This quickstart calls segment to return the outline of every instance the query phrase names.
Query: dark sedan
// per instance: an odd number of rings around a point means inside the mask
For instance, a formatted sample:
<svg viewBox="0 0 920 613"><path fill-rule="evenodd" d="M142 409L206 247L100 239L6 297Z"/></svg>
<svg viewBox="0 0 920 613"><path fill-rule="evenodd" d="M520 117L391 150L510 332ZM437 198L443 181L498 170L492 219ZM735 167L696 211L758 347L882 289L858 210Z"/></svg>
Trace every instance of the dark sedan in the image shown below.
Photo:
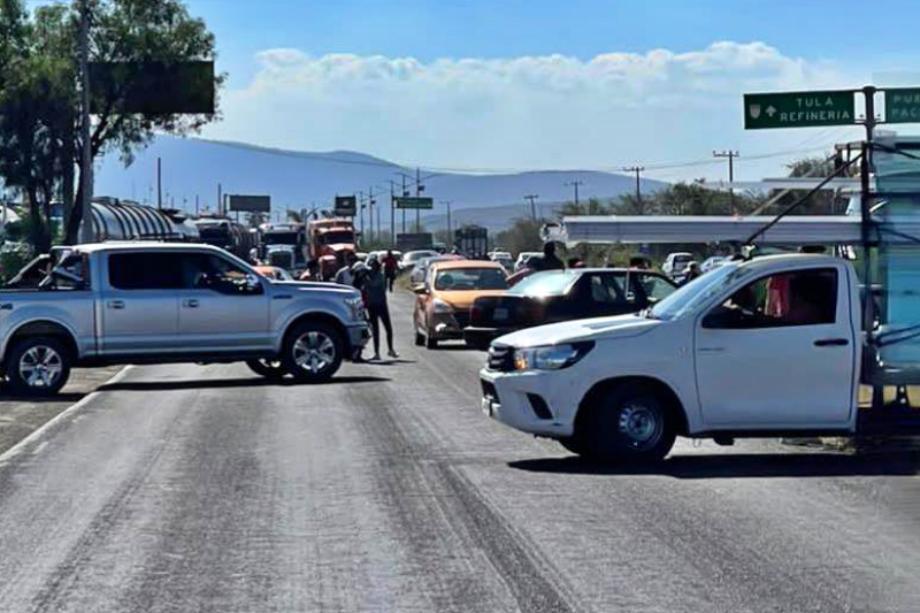
<svg viewBox="0 0 920 613"><path fill-rule="evenodd" d="M470 308L470 325L464 329L464 339L469 346L484 349L497 337L525 328L563 321L637 312L653 305L676 289L676 285L664 275L646 270L619 268L575 269L539 272L523 279L502 296L485 296L476 299Z"/></svg>

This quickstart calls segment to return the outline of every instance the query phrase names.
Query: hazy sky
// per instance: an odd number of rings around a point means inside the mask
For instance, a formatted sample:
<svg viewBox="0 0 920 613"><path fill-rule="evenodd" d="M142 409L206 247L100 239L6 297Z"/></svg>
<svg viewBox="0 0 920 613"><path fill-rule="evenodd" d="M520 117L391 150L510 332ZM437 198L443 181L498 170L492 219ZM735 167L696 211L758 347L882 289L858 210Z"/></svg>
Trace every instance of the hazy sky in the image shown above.
<svg viewBox="0 0 920 613"><path fill-rule="evenodd" d="M223 122L207 129L204 136L303 150L357 150L407 164L460 169L586 168L607 170L638 162L651 167L691 161L700 165L659 168L648 175L668 179L723 175L723 165L708 162L713 149L740 149L738 175L751 179L779 172L783 162L841 140L860 138L859 128L743 132L740 99L744 92L911 82L920 85L919 2L785 1L636 0L628 2L543 1L189 0L190 12L205 19L218 38L219 69L230 73L229 85L222 94Z"/></svg>

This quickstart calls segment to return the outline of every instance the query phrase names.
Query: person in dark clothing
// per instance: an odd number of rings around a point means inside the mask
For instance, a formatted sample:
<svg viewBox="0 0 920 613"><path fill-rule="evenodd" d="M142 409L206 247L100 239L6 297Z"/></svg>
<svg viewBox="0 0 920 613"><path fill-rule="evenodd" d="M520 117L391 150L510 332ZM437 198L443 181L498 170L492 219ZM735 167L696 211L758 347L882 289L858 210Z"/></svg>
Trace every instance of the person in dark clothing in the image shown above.
<svg viewBox="0 0 920 613"><path fill-rule="evenodd" d="M565 269L565 266L561 259L559 259L555 252L555 243L551 242L544 243L542 258L531 258L531 262L529 265L538 271L557 270Z"/></svg>
<svg viewBox="0 0 920 613"><path fill-rule="evenodd" d="M388 250L383 260L383 268L389 292L393 292L394 284L397 274L398 263L396 258L392 252L392 250Z"/></svg>
<svg viewBox="0 0 920 613"><path fill-rule="evenodd" d="M364 277L362 288L370 321L374 347L374 354L371 360L380 360L380 335L379 324L382 323L387 335L388 356L392 358L399 357L393 346L393 331L387 303L387 283L381 270L382 266L377 257L370 257L369 262L369 268Z"/></svg>

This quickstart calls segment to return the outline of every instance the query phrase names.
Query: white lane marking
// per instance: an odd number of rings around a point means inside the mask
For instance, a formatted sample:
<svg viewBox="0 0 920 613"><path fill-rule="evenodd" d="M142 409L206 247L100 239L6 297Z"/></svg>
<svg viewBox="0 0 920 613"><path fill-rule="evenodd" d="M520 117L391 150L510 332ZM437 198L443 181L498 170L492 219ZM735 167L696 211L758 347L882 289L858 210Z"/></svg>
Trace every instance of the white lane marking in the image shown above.
<svg viewBox="0 0 920 613"><path fill-rule="evenodd" d="M93 391L54 417L2 454L0 454L0 467L4 466L11 460L25 451L27 447L41 439L47 432L60 423L72 416L102 393L100 391ZM129 364L108 380L99 387L120 382L134 366ZM40 452L48 442L46 440L34 450L33 454Z"/></svg>
<svg viewBox="0 0 920 613"><path fill-rule="evenodd" d="M35 456L41 453L42 450L48 445L48 441L46 440L38 444L35 448L31 453L31 455Z"/></svg>

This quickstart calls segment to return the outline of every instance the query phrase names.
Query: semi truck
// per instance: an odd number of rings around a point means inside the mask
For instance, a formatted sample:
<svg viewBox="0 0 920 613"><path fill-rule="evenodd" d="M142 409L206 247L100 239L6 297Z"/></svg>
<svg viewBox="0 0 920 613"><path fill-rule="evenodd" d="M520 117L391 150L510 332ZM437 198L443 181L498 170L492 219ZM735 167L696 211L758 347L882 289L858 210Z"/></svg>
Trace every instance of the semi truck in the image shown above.
<svg viewBox="0 0 920 613"><path fill-rule="evenodd" d="M339 269L347 262L347 253L355 254L357 249L357 241L352 219L342 217L334 217L309 221L307 227L310 260L316 262L318 275L324 280L331 280Z"/></svg>
<svg viewBox="0 0 920 613"><path fill-rule="evenodd" d="M304 224L300 223L265 223L260 226L261 260L267 265L279 267L288 271L296 276L306 269L307 259L307 236Z"/></svg>

